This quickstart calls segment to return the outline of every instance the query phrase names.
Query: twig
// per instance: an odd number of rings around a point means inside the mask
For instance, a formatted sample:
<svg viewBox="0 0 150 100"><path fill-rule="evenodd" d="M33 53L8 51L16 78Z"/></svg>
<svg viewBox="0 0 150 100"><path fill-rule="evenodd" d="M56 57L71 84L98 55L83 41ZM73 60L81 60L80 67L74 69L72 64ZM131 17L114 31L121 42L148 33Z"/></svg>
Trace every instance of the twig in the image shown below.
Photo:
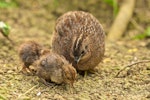
<svg viewBox="0 0 150 100"><path fill-rule="evenodd" d="M24 95L25 95L30 92L38 86L40 84L38 84L34 86L28 90L24 93L19 95L18 98L19 98Z"/></svg>
<svg viewBox="0 0 150 100"><path fill-rule="evenodd" d="M133 18L129 21L134 25L134 26L136 29L143 33L144 31L144 29L139 25L138 24Z"/></svg>
<svg viewBox="0 0 150 100"><path fill-rule="evenodd" d="M150 62L150 60L143 60L141 61L135 62L128 65L127 65L117 73L115 77L118 77L119 74L128 67L130 67L137 64L142 63L146 63Z"/></svg>
<svg viewBox="0 0 150 100"><path fill-rule="evenodd" d="M15 45L15 43L11 40L13 39L11 39L6 35L4 35L4 32L0 30L0 31L5 38L13 45Z"/></svg>
<svg viewBox="0 0 150 100"><path fill-rule="evenodd" d="M7 36L6 35L6 39L9 41L10 41L11 44L14 45L16 44Z"/></svg>

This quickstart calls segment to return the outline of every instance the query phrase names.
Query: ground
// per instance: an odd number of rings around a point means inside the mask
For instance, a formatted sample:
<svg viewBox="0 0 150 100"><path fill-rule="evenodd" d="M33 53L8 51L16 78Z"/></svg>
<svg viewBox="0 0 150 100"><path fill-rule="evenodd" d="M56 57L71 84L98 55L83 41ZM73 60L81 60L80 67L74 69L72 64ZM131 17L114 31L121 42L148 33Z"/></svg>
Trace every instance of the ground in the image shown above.
<svg viewBox="0 0 150 100"><path fill-rule="evenodd" d="M52 2L46 0L42 3L31 1L23 1L15 0L20 3L20 7L2 8L0 8L0 19L9 24L11 28L10 38L14 41L15 45L13 45L8 41L0 34L0 100L38 100L36 99L43 100L53 99L58 100L146 100L150 99L150 63L142 63L128 67L124 70L116 77L117 73L123 68L129 64L140 61L146 60L150 60L149 56L150 54L150 39L138 40L133 40L132 37L134 35L140 33L140 31L130 23L128 28L125 33L126 33L125 38L115 42L110 42L106 40L106 50L104 60L96 68L96 72L93 74L89 74L85 77L78 75L77 80L74 85L75 89L71 92L69 88L63 85L57 85L53 83L49 86L46 86L39 81L38 77L34 76L27 76L18 72L21 68L21 63L18 56L18 46L22 43L27 40L34 40L38 42L48 48L50 48L52 32L53 32L56 19L63 13L69 10L70 8L66 8L62 5L56 5L61 7L59 7L55 10L47 7L47 4ZM70 10L83 10L89 11L95 16L96 16L104 27L106 33L108 32L113 20L112 16L112 9L107 4L101 3L101 9L97 10L95 9L100 6L93 7L94 2L89 2L85 4L92 6L85 7L80 4L78 9L76 6ZM139 0L134 11L133 19L144 29L147 27L150 22L150 12L149 8L150 2L147 0Z"/></svg>

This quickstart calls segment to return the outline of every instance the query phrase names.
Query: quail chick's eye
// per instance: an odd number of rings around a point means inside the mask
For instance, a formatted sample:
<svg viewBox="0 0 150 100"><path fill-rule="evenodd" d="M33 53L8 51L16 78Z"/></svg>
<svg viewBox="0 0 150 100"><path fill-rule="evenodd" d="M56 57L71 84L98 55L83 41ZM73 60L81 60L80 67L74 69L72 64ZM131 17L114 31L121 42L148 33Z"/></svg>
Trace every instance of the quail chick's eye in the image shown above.
<svg viewBox="0 0 150 100"><path fill-rule="evenodd" d="M86 49L89 47L86 45L85 48Z"/></svg>
<svg viewBox="0 0 150 100"><path fill-rule="evenodd" d="M70 80L70 77L67 77L67 80Z"/></svg>
<svg viewBox="0 0 150 100"><path fill-rule="evenodd" d="M42 67L43 66L47 63L46 62L44 59L41 63Z"/></svg>

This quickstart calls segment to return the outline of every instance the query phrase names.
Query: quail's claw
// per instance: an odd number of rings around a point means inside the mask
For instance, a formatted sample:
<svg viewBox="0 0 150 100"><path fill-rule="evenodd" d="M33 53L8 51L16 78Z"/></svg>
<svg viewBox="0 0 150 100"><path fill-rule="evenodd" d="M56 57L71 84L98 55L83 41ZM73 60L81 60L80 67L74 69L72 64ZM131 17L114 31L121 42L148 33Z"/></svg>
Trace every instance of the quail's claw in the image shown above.
<svg viewBox="0 0 150 100"><path fill-rule="evenodd" d="M25 66L23 66L21 70L19 70L20 73L24 74L24 75L30 76L34 74L31 73L31 69ZM28 71L28 70L30 70ZM30 72L29 71L30 71Z"/></svg>

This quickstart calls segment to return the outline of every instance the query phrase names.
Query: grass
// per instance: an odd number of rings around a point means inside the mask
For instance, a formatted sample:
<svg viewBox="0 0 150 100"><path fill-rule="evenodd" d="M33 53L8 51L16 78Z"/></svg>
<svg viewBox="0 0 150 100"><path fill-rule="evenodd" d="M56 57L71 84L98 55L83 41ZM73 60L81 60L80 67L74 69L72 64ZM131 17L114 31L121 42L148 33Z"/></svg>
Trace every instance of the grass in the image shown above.
<svg viewBox="0 0 150 100"><path fill-rule="evenodd" d="M113 15L116 16L118 12L119 8L118 9L118 4L117 0L103 0L104 2L113 7Z"/></svg>
<svg viewBox="0 0 150 100"><path fill-rule="evenodd" d="M5 1L7 0L0 0L0 8L7 8L18 7L17 1L16 3L15 0Z"/></svg>

